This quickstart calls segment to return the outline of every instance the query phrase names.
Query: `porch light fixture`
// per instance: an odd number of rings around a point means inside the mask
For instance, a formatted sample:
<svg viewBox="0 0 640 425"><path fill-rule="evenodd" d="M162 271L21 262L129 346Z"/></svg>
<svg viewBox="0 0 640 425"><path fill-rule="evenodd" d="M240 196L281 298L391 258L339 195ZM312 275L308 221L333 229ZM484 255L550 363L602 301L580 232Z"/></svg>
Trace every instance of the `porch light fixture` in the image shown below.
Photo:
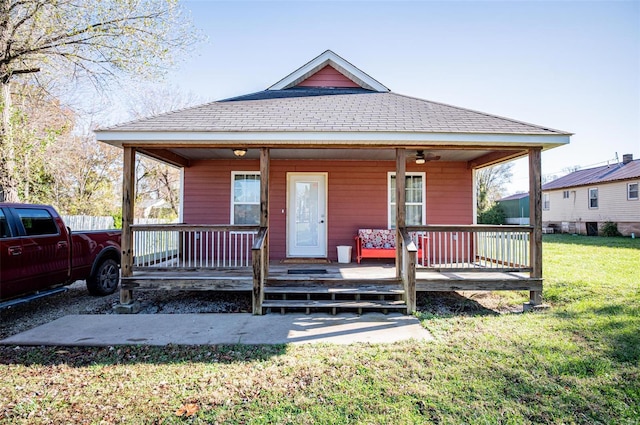
<svg viewBox="0 0 640 425"><path fill-rule="evenodd" d="M247 149L243 148L237 148L232 150L235 156L240 158L245 156L246 152L247 154Z"/></svg>
<svg viewBox="0 0 640 425"><path fill-rule="evenodd" d="M418 150L416 156L415 163L418 164L425 164L426 160L423 150Z"/></svg>

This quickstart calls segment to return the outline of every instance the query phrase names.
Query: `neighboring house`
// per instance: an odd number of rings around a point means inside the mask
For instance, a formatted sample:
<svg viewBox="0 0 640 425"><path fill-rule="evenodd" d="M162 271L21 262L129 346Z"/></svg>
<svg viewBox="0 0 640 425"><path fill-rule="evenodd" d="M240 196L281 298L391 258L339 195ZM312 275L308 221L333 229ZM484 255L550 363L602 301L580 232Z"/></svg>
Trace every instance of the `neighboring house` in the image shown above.
<svg viewBox="0 0 640 425"><path fill-rule="evenodd" d="M132 303L132 289L166 289L253 290L255 314L262 314L262 307L280 305L269 297L315 287L335 295L326 285L340 282L359 298L362 288L373 283L398 284L408 311L415 309L415 291L470 289L507 289L530 290L532 303L541 302L541 215L539 202L532 206L532 228L475 226L474 171L481 168L528 156L532 198L540 198L540 151L569 143L570 133L391 92L388 88L332 51L326 51L265 90L98 130L97 139L124 149L123 255L121 300L123 307ZM181 226L130 226L134 205L135 159L137 152L182 168ZM329 268L330 278L310 274L294 280L282 264L337 260L336 246L354 246L354 236L362 229L395 229L386 248L396 250L396 266L366 275L366 261L351 273ZM132 249L134 240L157 246L157 250L180 254L169 262L140 263ZM474 272L491 267L525 274L504 276L494 273L469 277L436 273L444 268ZM488 249L511 234L519 234L498 254ZM305 304L287 300L285 306Z"/></svg>
<svg viewBox="0 0 640 425"><path fill-rule="evenodd" d="M543 220L545 227L553 227L565 233L576 233L596 236L605 222L616 222L622 235L630 236L632 232L640 236L640 204L639 195L640 173L640 160L633 160L633 154L624 154L622 163L614 164L576 171L543 185Z"/></svg>
<svg viewBox="0 0 640 425"><path fill-rule="evenodd" d="M518 193L498 200L497 202L505 213L506 217L506 224L525 225L529 225L529 212L530 206L528 193Z"/></svg>

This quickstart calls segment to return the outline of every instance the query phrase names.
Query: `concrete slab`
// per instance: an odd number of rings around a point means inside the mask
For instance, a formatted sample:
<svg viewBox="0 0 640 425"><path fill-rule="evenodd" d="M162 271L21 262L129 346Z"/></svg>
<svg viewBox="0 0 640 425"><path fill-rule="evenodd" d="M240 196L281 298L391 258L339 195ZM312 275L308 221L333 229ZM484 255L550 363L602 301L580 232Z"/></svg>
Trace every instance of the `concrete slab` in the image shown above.
<svg viewBox="0 0 640 425"><path fill-rule="evenodd" d="M331 343L336 344L367 343L392 343L404 340L433 340L431 334L423 328L415 317L398 314L367 313L359 316L355 314L340 314L335 316L322 314L295 314L254 316L250 314L206 314L70 315L2 340L0 344L7 345L103 346L124 345L166 345L271 344Z"/></svg>

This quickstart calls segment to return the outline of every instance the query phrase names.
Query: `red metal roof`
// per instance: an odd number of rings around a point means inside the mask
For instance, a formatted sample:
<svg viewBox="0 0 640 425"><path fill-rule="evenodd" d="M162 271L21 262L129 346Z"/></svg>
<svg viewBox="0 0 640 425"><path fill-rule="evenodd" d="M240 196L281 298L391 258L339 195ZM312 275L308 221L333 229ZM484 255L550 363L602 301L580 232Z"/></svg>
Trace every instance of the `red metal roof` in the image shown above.
<svg viewBox="0 0 640 425"><path fill-rule="evenodd" d="M542 191L579 186L591 185L599 183L610 182L631 179L640 178L640 160L634 160L626 164L616 164L575 171L567 175L545 184L542 187Z"/></svg>

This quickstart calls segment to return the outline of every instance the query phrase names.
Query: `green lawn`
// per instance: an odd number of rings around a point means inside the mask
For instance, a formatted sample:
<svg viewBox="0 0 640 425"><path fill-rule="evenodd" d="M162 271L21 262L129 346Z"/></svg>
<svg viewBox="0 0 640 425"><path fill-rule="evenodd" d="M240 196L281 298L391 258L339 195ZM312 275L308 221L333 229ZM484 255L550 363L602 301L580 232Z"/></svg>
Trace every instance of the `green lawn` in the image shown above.
<svg viewBox="0 0 640 425"><path fill-rule="evenodd" d="M438 338L436 342L346 346L200 347L118 347L97 349L0 347L0 423L148 423L327 424L474 424L577 423L640 424L640 239L544 235L545 301L552 306L547 310L523 314L498 314L484 307L489 302L503 307L522 303L528 294L513 293L465 298L432 294L420 297L422 323Z"/></svg>

